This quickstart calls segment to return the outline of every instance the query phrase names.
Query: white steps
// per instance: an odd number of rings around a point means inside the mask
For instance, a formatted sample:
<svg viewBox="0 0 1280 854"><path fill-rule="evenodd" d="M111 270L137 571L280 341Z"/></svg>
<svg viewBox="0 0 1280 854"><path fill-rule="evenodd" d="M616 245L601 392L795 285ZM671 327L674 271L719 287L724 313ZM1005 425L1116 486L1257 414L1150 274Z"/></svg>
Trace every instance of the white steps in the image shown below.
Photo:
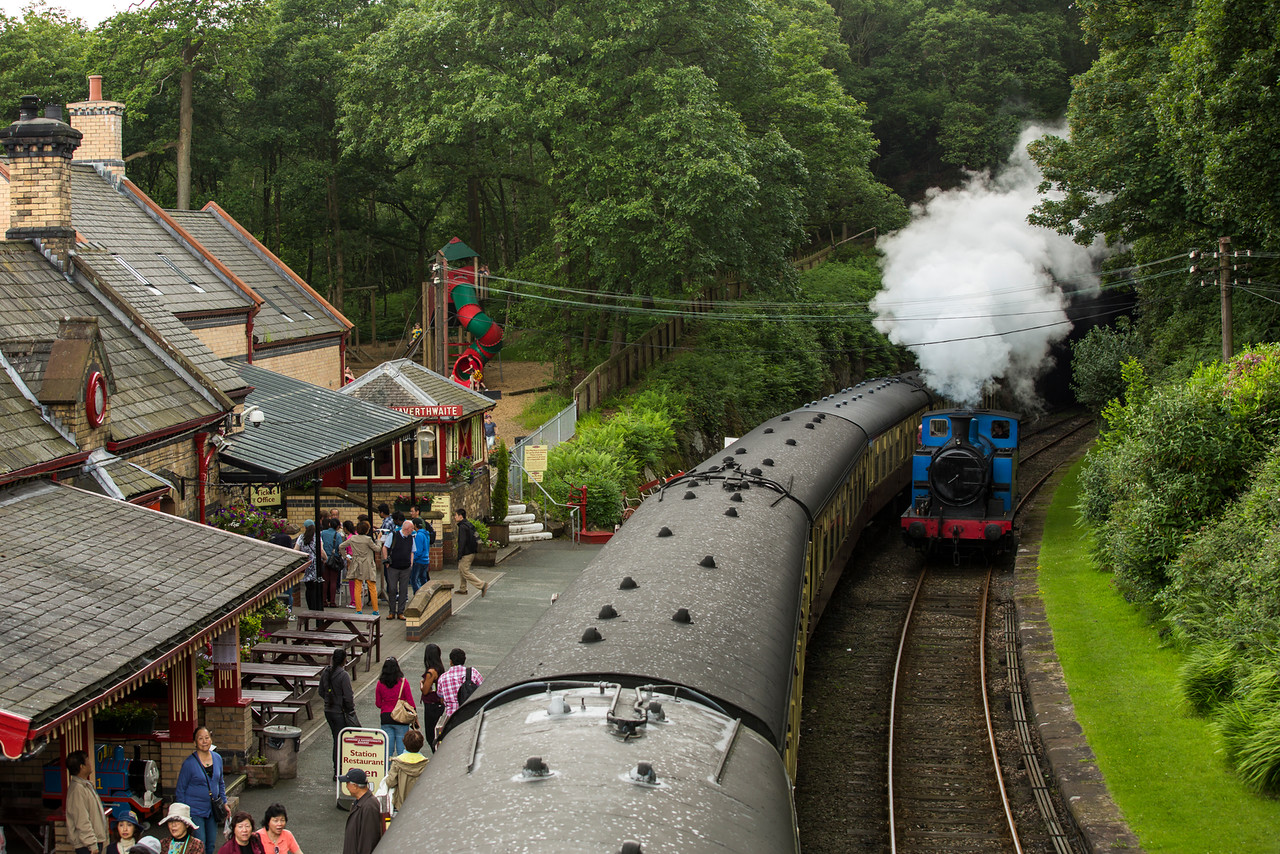
<svg viewBox="0 0 1280 854"><path fill-rule="evenodd" d="M552 533L545 530L545 526L536 520L535 514L527 512L527 506L523 504L514 504L508 506L508 514L504 520L509 526L508 542L512 544L552 539Z"/></svg>

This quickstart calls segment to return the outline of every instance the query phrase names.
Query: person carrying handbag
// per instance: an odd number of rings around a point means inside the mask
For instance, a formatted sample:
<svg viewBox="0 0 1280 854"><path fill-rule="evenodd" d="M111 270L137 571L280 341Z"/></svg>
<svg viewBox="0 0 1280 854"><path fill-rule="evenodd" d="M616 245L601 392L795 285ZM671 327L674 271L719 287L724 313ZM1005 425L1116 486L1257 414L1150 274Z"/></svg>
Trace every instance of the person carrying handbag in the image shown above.
<svg viewBox="0 0 1280 854"><path fill-rule="evenodd" d="M426 645L424 653L424 672L421 685L422 705L420 717L421 728L431 752L435 753L437 742L437 725L445 710L445 704L437 690L437 681L446 669L442 662L441 651L438 645L431 643Z"/></svg>
<svg viewBox="0 0 1280 854"><path fill-rule="evenodd" d="M333 737L333 773L336 780L336 770L339 739L341 730L348 727L360 727L360 722L355 710L353 689L349 674L345 671L346 649L339 648L334 651L330 666L322 671L318 689L324 704L324 713Z"/></svg>
<svg viewBox="0 0 1280 854"><path fill-rule="evenodd" d="M380 727L388 735L391 758L403 751L403 738L411 726L408 721L402 723L396 720L394 714L399 706L403 717L404 706L400 706L402 701L412 710L416 720L416 706L413 699L413 692L395 657L387 657L375 689L375 702L381 713Z"/></svg>

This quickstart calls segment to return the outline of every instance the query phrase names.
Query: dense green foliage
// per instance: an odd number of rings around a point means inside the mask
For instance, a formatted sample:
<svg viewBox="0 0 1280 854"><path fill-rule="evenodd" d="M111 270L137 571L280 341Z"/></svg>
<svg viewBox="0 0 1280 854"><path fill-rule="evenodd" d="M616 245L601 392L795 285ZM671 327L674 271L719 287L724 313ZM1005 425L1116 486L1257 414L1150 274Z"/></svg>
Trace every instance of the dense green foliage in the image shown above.
<svg viewBox="0 0 1280 854"><path fill-rule="evenodd" d="M496 470L494 487L491 494L490 513L494 520L500 521L506 518L509 504L509 478L510 454L505 442L499 437L492 455L493 465Z"/></svg>
<svg viewBox="0 0 1280 854"><path fill-rule="evenodd" d="M807 319L781 323L770 308L725 308L719 315L699 322L693 335L685 341L685 351L654 368L645 383L684 400L689 427L710 437L741 434L764 420L864 378L895 373L909 364L909 357L872 327L865 306L880 286L876 256L866 252L842 261L831 261L798 277L797 285L761 289L760 297Z"/></svg>
<svg viewBox="0 0 1280 854"><path fill-rule="evenodd" d="M1227 364L1204 365L1188 381L1147 387L1134 361L1125 366L1127 385L1124 401L1114 400L1104 410L1108 427L1082 470L1080 507L1095 536L1095 554L1101 565L1114 571L1123 590L1152 605L1189 652L1180 676L1184 694L1193 711L1210 714L1227 757L1251 788L1280 792L1280 717L1275 704L1280 697L1280 606L1274 593L1280 584L1280 512L1275 497L1280 491L1280 344L1245 352Z"/></svg>
<svg viewBox="0 0 1280 854"><path fill-rule="evenodd" d="M964 170L995 168L1004 162L1025 121L1058 120L1067 104L1070 75L1086 70L1089 54L1082 44L1075 13L1067 4L1047 0L1017 3L997 0L832 0L851 59L840 73L851 93L868 104L868 115L882 146L875 173L903 193L915 195L931 186L957 184Z"/></svg>
<svg viewBox="0 0 1280 854"><path fill-rule="evenodd" d="M1121 374L1122 365L1142 354L1141 340L1127 317L1120 317L1114 327L1094 326L1084 337L1072 343L1072 374L1071 387L1078 402L1099 412L1106 403L1124 394L1124 386Z"/></svg>
<svg viewBox="0 0 1280 854"><path fill-rule="evenodd" d="M1190 250L1216 251L1218 236L1233 236L1233 249L1254 251L1251 261L1235 261L1234 332L1238 347L1277 339L1280 308L1267 292L1278 268L1270 255L1280 246L1280 152L1274 143L1280 130L1280 92L1274 84L1280 71L1280 2L1231 3L1220 0L1141 0L1126 4L1089 0L1078 4L1086 39L1100 52L1097 61L1074 80L1068 113L1070 139L1046 138L1030 147L1050 186L1063 193L1040 204L1033 220L1089 243L1099 234L1126 251L1115 263L1148 263L1155 268L1133 276L1138 287L1140 330L1154 364L1176 364L1181 371L1220 354L1217 293L1215 261L1209 256L1206 274L1174 275Z"/></svg>

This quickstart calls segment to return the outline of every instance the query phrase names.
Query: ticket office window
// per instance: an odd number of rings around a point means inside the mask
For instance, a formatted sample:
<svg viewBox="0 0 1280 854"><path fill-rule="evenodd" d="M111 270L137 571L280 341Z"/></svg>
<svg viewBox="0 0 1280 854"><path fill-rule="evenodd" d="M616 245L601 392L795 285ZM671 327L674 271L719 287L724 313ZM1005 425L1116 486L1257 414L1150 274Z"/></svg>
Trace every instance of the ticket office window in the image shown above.
<svg viewBox="0 0 1280 854"><path fill-rule="evenodd" d="M439 478L441 471L437 437L434 430L424 429L419 431L416 443L410 439L403 440L400 445L401 449L401 465L402 479L407 479L412 471L413 458L416 451L418 459L417 477L429 479Z"/></svg>
<svg viewBox="0 0 1280 854"><path fill-rule="evenodd" d="M395 468L395 450L394 446L389 445L373 449L372 454L372 470L374 479L394 479L396 475ZM370 469L370 457L366 456L352 461L351 468L352 478L367 479Z"/></svg>

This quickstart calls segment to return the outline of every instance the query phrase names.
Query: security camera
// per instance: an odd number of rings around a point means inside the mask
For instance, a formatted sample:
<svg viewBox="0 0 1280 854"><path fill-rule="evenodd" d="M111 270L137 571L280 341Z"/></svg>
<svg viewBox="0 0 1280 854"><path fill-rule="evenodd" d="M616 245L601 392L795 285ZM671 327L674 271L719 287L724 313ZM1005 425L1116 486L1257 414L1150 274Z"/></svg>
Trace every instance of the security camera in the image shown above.
<svg viewBox="0 0 1280 854"><path fill-rule="evenodd" d="M265 420L265 412L259 407L255 405L249 405L244 408L243 415L246 422L255 427L261 426Z"/></svg>

